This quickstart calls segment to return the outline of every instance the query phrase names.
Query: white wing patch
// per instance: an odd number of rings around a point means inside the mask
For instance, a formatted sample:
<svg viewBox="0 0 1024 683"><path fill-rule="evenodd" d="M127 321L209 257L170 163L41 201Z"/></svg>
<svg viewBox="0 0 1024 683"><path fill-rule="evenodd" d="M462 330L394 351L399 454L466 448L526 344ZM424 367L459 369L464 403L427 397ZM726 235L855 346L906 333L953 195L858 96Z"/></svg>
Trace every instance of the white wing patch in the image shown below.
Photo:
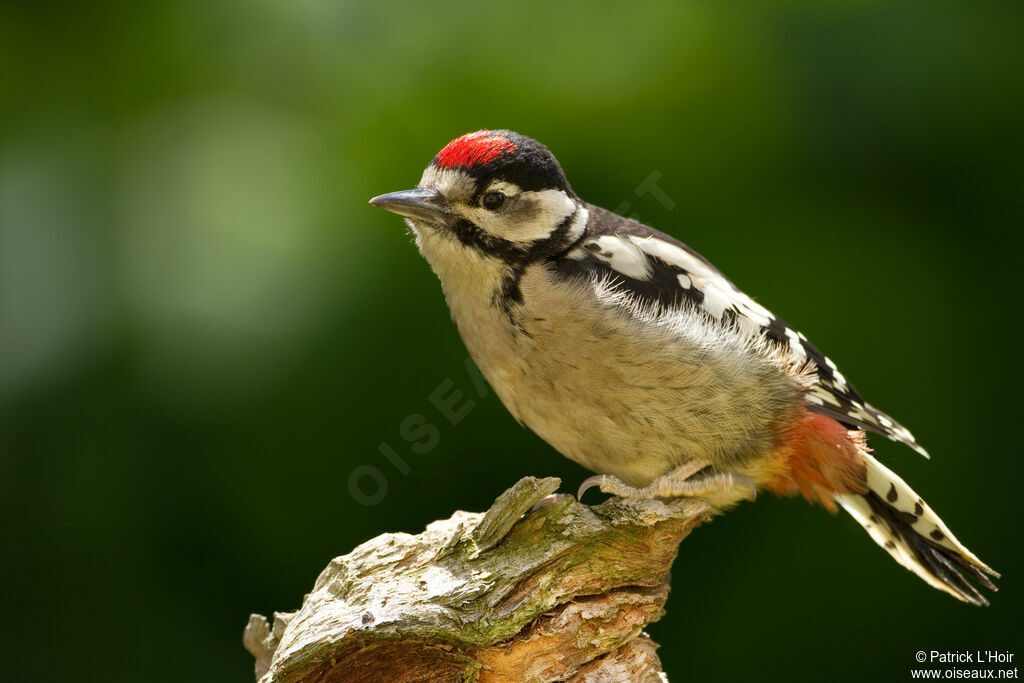
<svg viewBox="0 0 1024 683"><path fill-rule="evenodd" d="M787 326L785 329L785 333L789 340L791 352L798 357L805 359L807 358L807 354L804 348L798 333Z"/></svg>
<svg viewBox="0 0 1024 683"><path fill-rule="evenodd" d="M705 296L705 309L718 320L726 308L731 308L737 313L737 320L743 328L752 333L769 324L773 317L769 311L738 289L719 273L697 257L676 245L653 237L642 237L631 235L627 239L647 254L685 271L692 286L702 291Z"/></svg>
<svg viewBox="0 0 1024 683"><path fill-rule="evenodd" d="M616 271L628 277L638 280L646 280L650 278L653 272L650 262L639 248L615 236L605 235L584 245L585 249L607 263Z"/></svg>
<svg viewBox="0 0 1024 683"><path fill-rule="evenodd" d="M812 410L859 427L872 430L909 446L926 457L926 453L908 430L888 416L864 402L834 362L815 348L802 333L790 327L734 285L716 269L696 254L653 230L651 234L628 232L601 235L572 250L566 257L580 262L591 256L628 280L623 286L635 289L637 295L653 304L676 305L688 301L718 322L732 325L749 338L767 339L782 347L794 363L814 362L817 378L805 398Z"/></svg>

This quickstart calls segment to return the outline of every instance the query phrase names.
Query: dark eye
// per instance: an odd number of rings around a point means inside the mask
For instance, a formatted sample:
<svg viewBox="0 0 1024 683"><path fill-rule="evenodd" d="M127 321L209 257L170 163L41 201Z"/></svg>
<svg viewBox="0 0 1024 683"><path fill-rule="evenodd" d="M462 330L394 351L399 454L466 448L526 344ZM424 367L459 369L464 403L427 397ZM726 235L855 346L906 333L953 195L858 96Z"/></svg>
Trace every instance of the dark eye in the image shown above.
<svg viewBox="0 0 1024 683"><path fill-rule="evenodd" d="M491 191L484 194L482 198L482 203L483 207L491 211L494 211L498 209L504 204L506 197L502 192L496 191Z"/></svg>

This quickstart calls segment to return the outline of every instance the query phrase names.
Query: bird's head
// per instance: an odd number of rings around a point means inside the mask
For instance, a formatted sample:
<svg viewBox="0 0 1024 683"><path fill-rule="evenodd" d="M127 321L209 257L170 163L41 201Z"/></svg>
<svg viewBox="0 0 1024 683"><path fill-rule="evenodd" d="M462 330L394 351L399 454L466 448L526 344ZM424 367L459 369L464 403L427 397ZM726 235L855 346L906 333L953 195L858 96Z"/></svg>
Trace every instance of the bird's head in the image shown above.
<svg viewBox="0 0 1024 683"><path fill-rule="evenodd" d="M460 137L447 144L428 165L415 189L380 195L370 200L371 204L403 216L415 235L420 250L444 281L447 273L468 263L516 264L555 254L575 240L583 230L580 202L573 192L558 162L545 146L530 138L507 130L480 130Z"/></svg>

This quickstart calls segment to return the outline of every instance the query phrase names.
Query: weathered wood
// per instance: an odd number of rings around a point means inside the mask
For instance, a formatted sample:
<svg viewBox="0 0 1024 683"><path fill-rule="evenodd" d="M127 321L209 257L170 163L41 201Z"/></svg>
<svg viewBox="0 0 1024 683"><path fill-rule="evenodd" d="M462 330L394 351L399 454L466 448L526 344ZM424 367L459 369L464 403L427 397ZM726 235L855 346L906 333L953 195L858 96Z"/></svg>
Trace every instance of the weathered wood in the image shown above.
<svg viewBox="0 0 1024 683"><path fill-rule="evenodd" d="M478 681L482 683L537 681L665 681L653 644L642 629L662 616L669 589L667 575L683 538L707 517L707 505L696 499L653 501L615 499L589 508L568 495L552 496L560 480L525 478L501 495L486 514L457 512L449 519L433 522L421 535L384 534L333 560L321 574L298 612L275 614L272 629L264 616L251 616L243 642L256 659L256 678L262 683L324 683L346 681Z"/></svg>

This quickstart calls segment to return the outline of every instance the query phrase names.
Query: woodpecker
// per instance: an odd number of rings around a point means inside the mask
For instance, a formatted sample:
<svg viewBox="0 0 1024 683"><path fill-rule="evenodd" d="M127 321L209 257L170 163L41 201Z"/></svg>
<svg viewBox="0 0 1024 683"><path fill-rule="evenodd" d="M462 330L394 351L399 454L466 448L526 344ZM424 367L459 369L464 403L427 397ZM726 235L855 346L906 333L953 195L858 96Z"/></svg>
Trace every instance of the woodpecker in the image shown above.
<svg viewBox="0 0 1024 683"><path fill-rule="evenodd" d="M996 573L959 542L932 509L905 482L871 455L864 432L876 432L928 456L911 433L894 419L866 402L834 363L801 334L739 289L705 258L673 237L579 199L552 153L535 140L508 130L479 130L451 141L431 160L415 189L376 196L369 203L404 217L420 251L438 277L454 321L474 361L512 415L564 455L596 473L582 484L624 498L704 497L717 515L761 490L780 495L800 495L831 510L843 507L895 560L934 587L970 604L983 605L989 602L964 574L991 591Z"/></svg>

